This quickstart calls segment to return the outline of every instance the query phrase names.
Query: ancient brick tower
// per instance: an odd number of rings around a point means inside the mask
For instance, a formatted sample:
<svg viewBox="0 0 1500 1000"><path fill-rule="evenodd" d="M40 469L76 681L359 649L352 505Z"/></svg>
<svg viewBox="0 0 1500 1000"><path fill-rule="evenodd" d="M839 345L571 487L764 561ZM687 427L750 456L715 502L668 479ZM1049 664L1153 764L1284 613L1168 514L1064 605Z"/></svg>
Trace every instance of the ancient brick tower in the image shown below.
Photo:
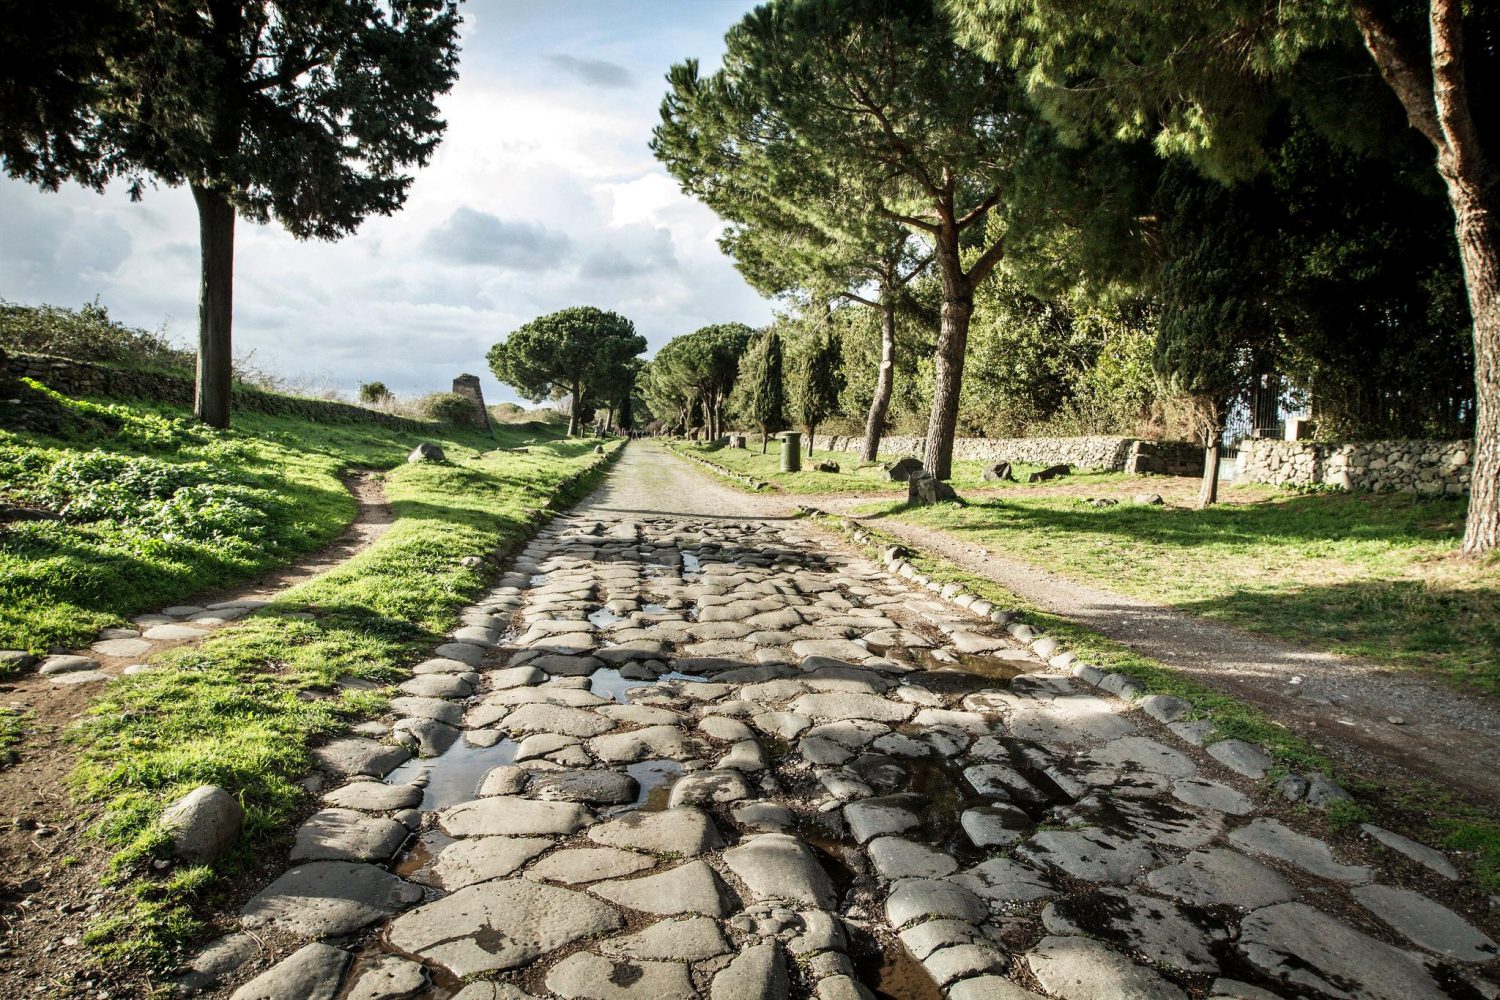
<svg viewBox="0 0 1500 1000"><path fill-rule="evenodd" d="M454 394L461 395L472 400L476 411L474 425L492 433L493 430L491 420L484 402L479 378L475 375L464 373L453 379L452 390Z"/></svg>

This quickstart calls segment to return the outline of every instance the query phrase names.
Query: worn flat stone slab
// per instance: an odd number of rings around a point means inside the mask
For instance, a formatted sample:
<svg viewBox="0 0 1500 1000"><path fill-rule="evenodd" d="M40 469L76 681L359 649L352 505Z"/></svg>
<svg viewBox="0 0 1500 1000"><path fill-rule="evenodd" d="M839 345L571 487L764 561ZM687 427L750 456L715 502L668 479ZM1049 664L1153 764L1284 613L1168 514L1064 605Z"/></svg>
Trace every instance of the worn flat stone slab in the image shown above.
<svg viewBox="0 0 1500 1000"><path fill-rule="evenodd" d="M1050 877L1034 868L1005 857L996 857L981 863L952 877L950 881L969 890L984 900L1004 904L1034 901L1058 895L1060 890Z"/></svg>
<svg viewBox="0 0 1500 1000"><path fill-rule="evenodd" d="M586 952L579 952L565 958L549 971L545 980L548 991L568 1000L693 1000L697 997L686 963L640 960L629 958L606 958Z"/></svg>
<svg viewBox="0 0 1500 1000"><path fill-rule="evenodd" d="M1017 738L1040 743L1074 745L1122 738L1136 732L1136 726L1129 718L1116 712L1112 703L1100 697L1089 695L1071 695L1051 699L1014 712L1008 721L1008 729Z"/></svg>
<svg viewBox="0 0 1500 1000"><path fill-rule="evenodd" d="M1449 859L1441 852L1401 835L1367 823L1361 825L1361 831L1387 848L1401 854L1449 880L1458 880L1459 872Z"/></svg>
<svg viewBox="0 0 1500 1000"><path fill-rule="evenodd" d="M576 940L612 932L624 926L623 917L609 905L582 892L525 879L510 879L471 886L399 916L388 925L387 938L395 948L439 965L460 979L491 971L518 967Z"/></svg>
<svg viewBox="0 0 1500 1000"><path fill-rule="evenodd" d="M409 831L404 825L393 820L342 808L326 808L312 815L298 830L290 856L290 860L381 861L392 857L407 838Z"/></svg>
<svg viewBox="0 0 1500 1000"><path fill-rule="evenodd" d="M1244 776L1257 780L1264 778L1274 762L1268 753L1258 745L1237 738L1219 741L1206 745L1204 749L1211 756L1230 769Z"/></svg>
<svg viewBox="0 0 1500 1000"><path fill-rule="evenodd" d="M914 706L905 703L888 700L878 695L835 692L803 695L791 703L790 710L795 713L817 719L836 721L863 720L892 724L906 721L913 714Z"/></svg>
<svg viewBox="0 0 1500 1000"><path fill-rule="evenodd" d="M636 812L592 827L588 833L589 839L606 846L693 857L723 846L723 840L712 819L701 810L694 808L676 808L658 812Z"/></svg>
<svg viewBox="0 0 1500 1000"><path fill-rule="evenodd" d="M648 855L616 848L599 847L595 848L574 848L557 851L529 868L525 877L573 885L608 879L620 878L651 869L657 865L657 859Z"/></svg>
<svg viewBox="0 0 1500 1000"><path fill-rule="evenodd" d="M1466 963L1486 962L1500 954L1495 942L1453 911L1412 890L1381 885L1355 887L1352 892L1355 899L1384 923L1424 949Z"/></svg>
<svg viewBox="0 0 1500 1000"><path fill-rule="evenodd" d="M767 833L747 839L739 846L723 852L725 864L741 879L757 899L773 898L821 909L832 909L837 902L838 893L831 879L819 863L812 849L799 837L781 833Z"/></svg>
<svg viewBox="0 0 1500 1000"><path fill-rule="evenodd" d="M540 800L574 802L596 804L620 804L634 802L639 788L635 779L625 772L599 769L570 769L533 774L528 787L528 795Z"/></svg>
<svg viewBox="0 0 1500 1000"><path fill-rule="evenodd" d="M248 928L272 927L300 938L317 938L343 935L385 918L422 899L422 890L373 865L347 862L316 862L287 871L245 904L240 913L241 924Z"/></svg>
<svg viewBox="0 0 1500 1000"><path fill-rule="evenodd" d="M59 654L45 657L36 671L40 674L50 676L56 676L64 674L95 671L100 665L97 660L85 656L65 654Z"/></svg>
<svg viewBox="0 0 1500 1000"><path fill-rule="evenodd" d="M482 661L486 652L484 647L464 642L449 642L437 646L433 651L436 657L457 660L471 666L478 666Z"/></svg>
<svg viewBox="0 0 1500 1000"><path fill-rule="evenodd" d="M154 646L153 642L139 638L115 638L102 640L91 645L90 649L93 653L104 656L117 657L139 657L149 652Z"/></svg>
<svg viewBox="0 0 1500 1000"><path fill-rule="evenodd" d="M1088 754L1090 758L1100 764L1147 772L1173 778L1193 777L1197 772L1197 765L1182 753L1155 740L1137 736L1127 736L1112 741Z"/></svg>
<svg viewBox="0 0 1500 1000"><path fill-rule="evenodd" d="M588 742L589 752L599 760L616 763L630 763L655 759L687 760L694 759L703 751L701 745L687 736L677 726L661 725L596 737Z"/></svg>
<svg viewBox="0 0 1500 1000"><path fill-rule="evenodd" d="M890 882L904 878L938 878L953 874L958 868L958 863L950 855L919 843L894 836L885 836L872 839L866 847L871 861L882 878Z"/></svg>
<svg viewBox="0 0 1500 1000"><path fill-rule="evenodd" d="M988 763L968 767L963 771L964 778L977 794L990 797L1024 802L1043 803L1048 801L1048 796L1029 781L1017 770L1009 765L998 763Z"/></svg>
<svg viewBox="0 0 1500 1000"><path fill-rule="evenodd" d="M929 918L954 919L976 924L986 919L989 913L987 905L977 896L966 888L950 880L913 878L895 882L885 904L886 917L893 928L900 929L918 920Z"/></svg>
<svg viewBox="0 0 1500 1000"><path fill-rule="evenodd" d="M1172 794L1179 802L1199 808L1210 809L1230 815L1246 815L1254 811L1254 804L1249 798L1230 786L1199 778L1180 778L1173 782Z"/></svg>
<svg viewBox="0 0 1500 1000"><path fill-rule="evenodd" d="M461 705L443 699L405 696L391 699L389 708L398 715L441 722L455 727L461 723L463 712Z"/></svg>
<svg viewBox="0 0 1500 1000"><path fill-rule="evenodd" d="M857 842L863 844L878 836L902 833L920 826L920 820L917 812L923 807L920 797L908 795L891 796L865 799L844 805L844 818Z"/></svg>
<svg viewBox="0 0 1500 1000"><path fill-rule="evenodd" d="M610 720L592 711L571 706L533 703L520 706L503 718L498 724L500 728L512 734L538 732L585 738L601 735L615 728L615 724Z"/></svg>
<svg viewBox="0 0 1500 1000"><path fill-rule="evenodd" d="M473 665L458 660L440 657L434 657L422 661L414 665L410 670L414 675L452 673L463 674L471 672L475 669Z"/></svg>
<svg viewBox="0 0 1500 1000"><path fill-rule="evenodd" d="M1099 942L1080 937L1045 937L1026 957L1027 964L1041 986L1049 995L1077 1000L1187 1000L1187 994L1155 972L1134 962Z"/></svg>
<svg viewBox="0 0 1500 1000"><path fill-rule="evenodd" d="M1147 843L1099 830L1065 831L1048 830L1037 833L1017 847L1017 856L1029 863L1085 881L1127 884L1138 878L1143 869L1154 864L1158 858Z"/></svg>
<svg viewBox="0 0 1500 1000"><path fill-rule="evenodd" d="M742 772L734 769L715 769L689 773L678 779L672 786L668 804L673 808L689 806L702 806L740 801L753 797L754 793Z"/></svg>
<svg viewBox="0 0 1500 1000"><path fill-rule="evenodd" d="M716 872L704 861L698 859L660 873L627 880L613 880L591 885L588 890L619 905L644 912L665 916L696 914L722 918L730 913L730 893Z"/></svg>
<svg viewBox="0 0 1500 1000"><path fill-rule="evenodd" d="M438 825L450 835L457 837L568 835L576 832L592 821L591 813L578 803L536 801L512 796L495 796L478 799L442 810L438 814Z"/></svg>
<svg viewBox="0 0 1500 1000"><path fill-rule="evenodd" d="M144 639L159 641L181 641L201 638L209 634L209 629L201 627L177 624L161 624L145 629L142 634Z"/></svg>
<svg viewBox="0 0 1500 1000"><path fill-rule="evenodd" d="M1252 853L1285 861L1315 876L1351 884L1368 883L1372 877L1371 869L1365 866L1345 865L1335 861L1328 844L1292 830L1276 820L1259 817L1243 828L1231 832L1229 839L1237 846Z"/></svg>
<svg viewBox="0 0 1500 1000"><path fill-rule="evenodd" d="M294 996L301 1000L332 1000L338 992L344 972L352 958L350 953L315 941L303 947L235 991L230 1000L282 1000Z"/></svg>
<svg viewBox="0 0 1500 1000"><path fill-rule="evenodd" d="M458 740L460 732L456 727L428 718L406 718L398 721L392 728L392 738L408 746L415 745L420 757L433 757L440 756Z"/></svg>
<svg viewBox="0 0 1500 1000"><path fill-rule="evenodd" d="M621 955L644 959L658 959L691 962L702 961L729 953L731 948L717 922L709 917L691 917L683 919L658 921L635 933L607 939L599 943L598 950L606 955Z"/></svg>
<svg viewBox="0 0 1500 1000"><path fill-rule="evenodd" d="M709 1000L786 1000L790 990L790 983L784 955L775 943L764 943L750 946L742 951L722 970L716 974L710 986Z"/></svg>
<svg viewBox="0 0 1500 1000"><path fill-rule="evenodd" d="M416 675L399 685L397 689L411 696L437 699L466 698L474 693L475 685L472 679L478 675L466 674L437 673L433 674Z"/></svg>
<svg viewBox="0 0 1500 1000"><path fill-rule="evenodd" d="M1312 990L1340 1000L1439 1000L1447 995L1421 964L1404 952L1368 936L1301 902L1288 902L1254 911L1242 923L1237 949L1253 967L1290 990Z"/></svg>
<svg viewBox="0 0 1500 1000"><path fill-rule="evenodd" d="M462 839L444 847L430 864L431 880L436 886L452 891L483 882L508 877L554 845L550 838L493 836Z"/></svg>
<svg viewBox="0 0 1500 1000"><path fill-rule="evenodd" d="M397 1000L415 995L429 982L423 965L394 955L386 955L360 972L342 1000Z"/></svg>
<svg viewBox="0 0 1500 1000"><path fill-rule="evenodd" d="M947 993L948 1000L1045 1000L1040 995L1028 990L1005 978L986 975L968 979L953 985Z"/></svg>
<svg viewBox="0 0 1500 1000"><path fill-rule="evenodd" d="M1101 889L1068 896L1048 904L1042 911L1042 924L1049 933L1060 936L1079 935L1108 943L1127 953L1143 955L1155 964L1190 972L1218 973L1219 967L1211 949L1212 945L1226 936L1222 931L1211 934L1178 906L1163 900L1112 889Z"/></svg>
<svg viewBox="0 0 1500 1000"><path fill-rule="evenodd" d="M973 844L980 848L1009 846L1020 841L1032 831L1034 824L1024 811L1007 803L994 803L965 810L960 816L960 825Z"/></svg>
<svg viewBox="0 0 1500 1000"><path fill-rule="evenodd" d="M413 808L422 803L423 789L411 784L393 785L378 781L357 781L324 793L323 800L328 806L371 812L382 812Z"/></svg>
<svg viewBox="0 0 1500 1000"><path fill-rule="evenodd" d="M1238 852L1221 848L1214 848L1189 854L1182 861L1153 870L1147 877L1148 884L1158 892L1197 906L1231 905L1246 909L1254 909L1297 898L1296 888L1276 871Z"/></svg>

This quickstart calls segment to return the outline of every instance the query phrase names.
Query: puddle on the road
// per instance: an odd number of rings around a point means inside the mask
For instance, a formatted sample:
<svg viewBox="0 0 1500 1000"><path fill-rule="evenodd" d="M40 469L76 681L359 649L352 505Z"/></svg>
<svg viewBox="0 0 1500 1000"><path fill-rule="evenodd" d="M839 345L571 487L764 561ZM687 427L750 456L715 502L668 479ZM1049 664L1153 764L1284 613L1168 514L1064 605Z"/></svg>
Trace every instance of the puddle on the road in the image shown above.
<svg viewBox="0 0 1500 1000"><path fill-rule="evenodd" d="M399 859L394 870L400 877L425 885L435 885L435 880L428 874L433 863L440 852L456 840L435 828L424 832Z"/></svg>
<svg viewBox="0 0 1500 1000"><path fill-rule="evenodd" d="M684 578L691 576L695 577L701 575L702 571L702 565L700 557L696 554L685 550L680 552L682 563L682 569L681 573Z"/></svg>
<svg viewBox="0 0 1500 1000"><path fill-rule="evenodd" d="M370 941L357 951L344 980L344 986L335 996L341 1000L352 995L360 974L376 966L380 961L393 955L419 960L418 956L411 956L390 947L381 939ZM463 990L465 983L441 967L424 964L428 985L410 996L409 1000L449 1000Z"/></svg>
<svg viewBox="0 0 1500 1000"><path fill-rule="evenodd" d="M976 848L962 829L960 818L965 809L988 802L970 788L958 768L946 761L928 757L905 761L910 775L908 790L924 797L926 805L921 814L923 839L942 850L966 866L985 860L986 853Z"/></svg>
<svg viewBox="0 0 1500 1000"><path fill-rule="evenodd" d="M669 613L669 609L664 605L657 603L646 603L642 605L641 611L647 615L665 615Z"/></svg>
<svg viewBox="0 0 1500 1000"><path fill-rule="evenodd" d="M620 703L628 703L630 691L637 688L657 684L657 679L631 679L623 677L619 668L609 667L596 670L589 676L591 693L604 697L609 697Z"/></svg>
<svg viewBox="0 0 1500 1000"><path fill-rule="evenodd" d="M587 616L587 620L599 629L607 629L620 622L625 621L626 617L616 613L605 607L601 607Z"/></svg>
<svg viewBox="0 0 1500 1000"><path fill-rule="evenodd" d="M412 758L391 772L385 780L392 784L404 784L424 773L428 780L420 807L425 811L437 810L468 801L476 797L480 783L488 771L497 766L514 762L518 744L511 739L503 739L491 747L475 747L460 738L446 753L434 758Z"/></svg>
<svg viewBox="0 0 1500 1000"><path fill-rule="evenodd" d="M664 759L642 761L627 766L626 771L638 782L639 790L635 802L618 808L617 812L637 811L650 812L665 811L668 807L672 785L685 773L680 762Z"/></svg>
<svg viewBox="0 0 1500 1000"><path fill-rule="evenodd" d="M969 653L920 648L912 648L910 652L914 661L921 667L934 672L962 672L993 680L1008 681L1023 674L1043 672L1047 669L1042 664Z"/></svg>
<svg viewBox="0 0 1500 1000"><path fill-rule="evenodd" d="M892 941L886 949L872 943L871 949L856 957L856 978L874 993L877 1000L943 1000L942 991L917 960L897 941Z"/></svg>
<svg viewBox="0 0 1500 1000"><path fill-rule="evenodd" d="M538 573L532 575L528 581L528 587L537 587L546 583L549 577L549 573Z"/></svg>

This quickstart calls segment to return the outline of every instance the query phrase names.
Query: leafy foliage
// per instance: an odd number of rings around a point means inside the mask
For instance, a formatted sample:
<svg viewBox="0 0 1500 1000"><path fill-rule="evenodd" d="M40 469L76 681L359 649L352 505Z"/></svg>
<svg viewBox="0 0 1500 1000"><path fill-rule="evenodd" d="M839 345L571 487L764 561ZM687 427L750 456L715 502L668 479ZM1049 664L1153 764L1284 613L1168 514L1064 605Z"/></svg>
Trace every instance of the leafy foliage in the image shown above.
<svg viewBox="0 0 1500 1000"><path fill-rule="evenodd" d="M555 394L567 394L571 401L569 433L576 434L583 420L583 411L590 394L606 395L612 386L624 379L631 362L647 348L644 338L635 333L634 325L622 315L587 306L572 307L530 321L493 346L487 354L490 367L497 379L516 388L523 396L536 403Z"/></svg>

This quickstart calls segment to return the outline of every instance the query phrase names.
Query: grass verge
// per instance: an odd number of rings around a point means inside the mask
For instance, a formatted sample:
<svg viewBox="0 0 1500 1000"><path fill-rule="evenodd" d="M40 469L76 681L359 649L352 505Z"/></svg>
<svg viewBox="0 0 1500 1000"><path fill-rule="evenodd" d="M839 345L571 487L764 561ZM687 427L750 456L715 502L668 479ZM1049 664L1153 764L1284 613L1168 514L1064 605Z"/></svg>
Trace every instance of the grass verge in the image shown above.
<svg viewBox="0 0 1500 1000"><path fill-rule="evenodd" d="M1125 503L1098 509L1075 498L1014 493L961 506L908 507L893 503L873 505L860 513L945 531L962 543L999 552L1074 579L1166 605L1183 612L1307 646L1440 676L1467 692L1500 698L1500 559L1475 564L1456 559L1466 504L1459 498L1424 500L1389 494L1272 491L1262 487L1226 487L1231 503L1204 510Z"/></svg>
<svg viewBox="0 0 1500 1000"><path fill-rule="evenodd" d="M544 507L583 494L603 460L593 452L596 440L551 440L530 443L527 453L450 450L450 464L402 464L386 480L397 521L373 546L336 569L289 591L262 613L218 630L198 646L162 653L155 670L114 681L69 734L80 754L72 785L81 799L103 805L97 834L115 854L108 880L120 888L127 903L93 925L85 940L104 961L131 961L159 969L172 967L223 899L232 879L284 850L294 821L310 800L296 782L310 770L309 745L382 708L385 694L358 682L392 683L451 628L458 612L483 586L485 568L463 566L465 556L481 555L529 536ZM244 805L247 823L235 849L213 867L174 867L158 818L164 803L204 783L225 787ZM518 429L511 433L533 439L536 432Z"/></svg>
<svg viewBox="0 0 1500 1000"><path fill-rule="evenodd" d="M1311 813L1336 830L1369 820L1388 825L1424 843L1435 844L1466 858L1475 879L1489 892L1500 892L1500 818L1455 798L1449 793L1428 783L1398 787L1363 776L1341 772L1310 743L1257 708L1194 681L1169 666L1068 619L1043 611L988 578L973 574L949 562L918 552L907 558L920 573L939 583L955 582L1000 608L1018 610L1026 621L1057 640L1088 664L1132 677L1150 694L1173 695L1193 705L1193 718L1209 719L1214 725L1205 742L1234 737L1264 745L1276 762L1271 778L1290 772L1331 774L1359 797L1355 803L1337 804L1322 814ZM861 546L871 556L879 560L881 547L906 543L866 522L860 524L881 544ZM841 518L819 514L820 522L848 536L847 522Z"/></svg>

